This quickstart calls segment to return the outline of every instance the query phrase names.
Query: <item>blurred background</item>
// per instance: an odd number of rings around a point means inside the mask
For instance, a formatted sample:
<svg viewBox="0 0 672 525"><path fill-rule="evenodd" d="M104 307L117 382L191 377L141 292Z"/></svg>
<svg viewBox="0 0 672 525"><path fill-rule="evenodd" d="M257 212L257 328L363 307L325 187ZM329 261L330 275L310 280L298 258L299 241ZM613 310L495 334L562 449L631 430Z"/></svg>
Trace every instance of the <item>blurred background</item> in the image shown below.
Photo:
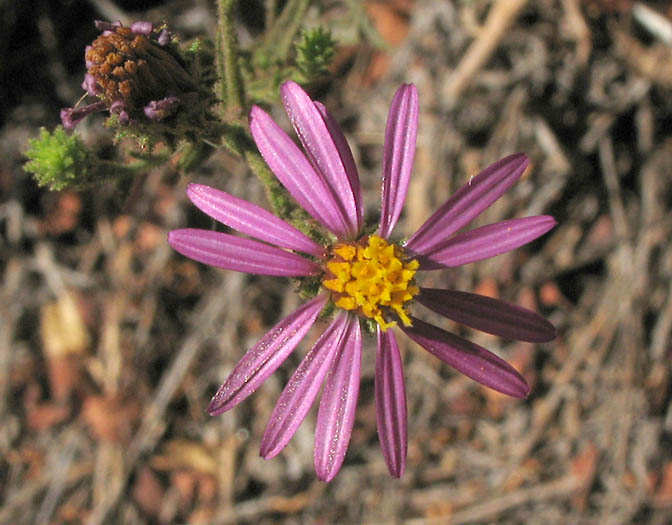
<svg viewBox="0 0 672 525"><path fill-rule="evenodd" d="M207 416L208 401L246 350L299 303L290 280L245 275L204 267L170 250L165 232L176 227L212 227L211 221L187 202L183 188L193 179L266 206L263 190L241 160L219 150L188 180L170 165L153 171L133 189L111 184L84 192L42 190L22 169L27 139L59 123L59 108L73 105L81 95L84 47L97 36L94 19L165 22L184 40L216 34L215 5L211 1L30 0L0 3L0 449L0 523L586 523L670 523L672 512L672 411L671 407L672 245L672 4L667 1L593 0L321 1L309 9L308 22L328 26L340 44L329 77L310 87L311 95L325 102L344 129L359 166L369 218L377 217L383 136L389 102L400 83L415 82L420 92L420 126L413 179L398 232L412 233L449 195L492 161L521 150L531 157L531 166L523 178L473 225L540 213L554 215L560 224L537 242L492 260L422 276L422 283L491 295L537 310L556 324L558 339L542 345L507 341L432 319L504 357L525 375L533 390L527 400L508 399L456 373L405 338L401 338L410 415L408 465L402 480L390 479L378 445L373 394L375 339L366 339L356 425L343 469L330 485L317 481L313 469L314 410L280 456L267 462L258 456L259 440L280 391L320 330L314 329L297 351L248 401L220 417ZM283 1L239 1L237 31L243 48L263 34L267 8L282 9ZM110 134L94 116L77 127L88 145L124 158L124 146L114 153ZM288 127L279 104L273 114Z"/></svg>

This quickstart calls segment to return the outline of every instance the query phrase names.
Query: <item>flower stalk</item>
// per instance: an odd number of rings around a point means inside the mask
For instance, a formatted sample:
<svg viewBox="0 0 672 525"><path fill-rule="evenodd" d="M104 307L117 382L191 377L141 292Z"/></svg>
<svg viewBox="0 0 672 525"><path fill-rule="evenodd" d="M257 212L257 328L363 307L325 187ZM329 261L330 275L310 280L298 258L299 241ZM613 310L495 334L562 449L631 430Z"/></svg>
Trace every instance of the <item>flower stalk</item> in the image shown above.
<svg viewBox="0 0 672 525"><path fill-rule="evenodd" d="M216 60L218 79L218 93L226 114L239 115L244 107L244 87L240 70L238 45L235 33L233 19L236 0L218 0L218 22Z"/></svg>
<svg viewBox="0 0 672 525"><path fill-rule="evenodd" d="M265 65L273 63L286 63L293 43L301 27L302 22L310 5L310 0L289 0L284 7L280 16L273 20L272 26L268 30L262 46L256 52L257 62Z"/></svg>

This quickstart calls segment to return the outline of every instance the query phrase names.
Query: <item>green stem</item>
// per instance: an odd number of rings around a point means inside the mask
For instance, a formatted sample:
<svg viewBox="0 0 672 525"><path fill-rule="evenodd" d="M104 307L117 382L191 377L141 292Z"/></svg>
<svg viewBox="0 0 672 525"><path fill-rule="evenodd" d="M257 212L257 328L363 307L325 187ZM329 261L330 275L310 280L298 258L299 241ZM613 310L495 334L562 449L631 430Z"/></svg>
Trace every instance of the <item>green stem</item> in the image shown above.
<svg viewBox="0 0 672 525"><path fill-rule="evenodd" d="M238 112L242 110L244 101L244 92L241 73L238 62L238 49L233 22L233 12L236 0L218 0L218 24L216 58L216 62L219 79L219 94L225 109Z"/></svg>
<svg viewBox="0 0 672 525"><path fill-rule="evenodd" d="M277 0L266 0L265 9L265 27L267 31L274 25L275 19L275 14L277 6Z"/></svg>
<svg viewBox="0 0 672 525"><path fill-rule="evenodd" d="M225 125L222 135L224 145L233 153L243 158L253 172L264 186L266 194L275 214L282 218L287 218L291 212L290 198L286 191L272 173L259 153L254 142L249 134L241 125Z"/></svg>
<svg viewBox="0 0 672 525"><path fill-rule="evenodd" d="M293 43L300 28L306 12L310 4L310 0L289 0L278 18L268 32L265 40L263 53L280 61L285 62Z"/></svg>
<svg viewBox="0 0 672 525"><path fill-rule="evenodd" d="M112 180L118 180L134 178L143 173L148 172L151 168L146 162L140 161L129 164L121 164L113 161L97 159L77 181L67 186L74 189L79 190L95 187ZM59 186L51 189L61 189Z"/></svg>
<svg viewBox="0 0 672 525"><path fill-rule="evenodd" d="M121 165L111 162L117 166L121 166L129 170L129 172L136 174L153 169L155 167L163 165L171 159L171 152L163 152L156 154L139 156L135 156L136 160L135 161L125 165ZM101 163L106 163L111 161L101 161Z"/></svg>
<svg viewBox="0 0 672 525"><path fill-rule="evenodd" d="M263 158L259 153L254 142L249 134L241 125L226 125L222 135L224 144L231 152L242 157L256 177L260 180L264 187L267 198L275 215L292 224L305 233L312 237L319 238L319 232L312 226L313 222L308 214L298 206L268 167Z"/></svg>
<svg viewBox="0 0 672 525"><path fill-rule="evenodd" d="M268 167L262 157L255 151L246 150L244 153L244 159L252 171L262 183L264 186L268 201L270 202L274 212L277 216L286 220L289 219L293 207L288 194Z"/></svg>
<svg viewBox="0 0 672 525"><path fill-rule="evenodd" d="M294 13L289 20L289 24L287 24L287 28L279 44L279 56L286 58L299 31L307 10L310 4L310 0L295 0L289 3L294 7Z"/></svg>
<svg viewBox="0 0 672 525"><path fill-rule="evenodd" d="M124 165L111 161L100 161L96 167L95 174L96 182L90 181L90 185L97 185L107 180L118 179L126 177L134 177L144 171L136 169L133 165Z"/></svg>

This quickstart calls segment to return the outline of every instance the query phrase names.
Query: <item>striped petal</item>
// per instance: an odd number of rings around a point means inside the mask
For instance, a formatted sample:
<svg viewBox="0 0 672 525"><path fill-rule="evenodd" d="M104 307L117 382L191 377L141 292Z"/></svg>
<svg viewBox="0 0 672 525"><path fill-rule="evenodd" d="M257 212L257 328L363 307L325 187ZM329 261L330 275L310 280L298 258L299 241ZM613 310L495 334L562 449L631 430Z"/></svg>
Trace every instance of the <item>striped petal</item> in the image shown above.
<svg viewBox="0 0 672 525"><path fill-rule="evenodd" d="M360 231L363 226L364 216L364 212L363 197L358 173L352 152L340 127L334 118L322 103L314 101L315 106L321 114L337 149L340 155L348 177L351 189L355 202L355 206L357 210L357 230Z"/></svg>
<svg viewBox="0 0 672 525"><path fill-rule="evenodd" d="M378 433L383 455L391 475L398 478L402 476L405 470L407 447L407 412L405 388L401 358L397 342L392 330L382 331L378 328L378 339L375 376L375 398L377 425Z"/></svg>
<svg viewBox="0 0 672 525"><path fill-rule="evenodd" d="M319 479L326 482L331 481L340 470L348 448L355 417L355 412L359 390L362 340L358 317L349 315L343 344L334 358L319 406L316 428L314 458L316 472Z"/></svg>
<svg viewBox="0 0 672 525"><path fill-rule="evenodd" d="M256 144L262 156L272 171L289 192L305 210L326 228L341 238L345 238L349 232L340 207L340 202L334 196L324 180L315 170L305 156L291 139L272 119L268 114L255 105L250 112L250 129Z"/></svg>
<svg viewBox="0 0 672 525"><path fill-rule="evenodd" d="M523 398L529 394L529 388L523 377L510 365L494 354L474 343L461 338L413 317L412 320L413 326L400 328L414 341L441 360L465 375L482 384L497 391L514 397Z"/></svg>
<svg viewBox="0 0 672 525"><path fill-rule="evenodd" d="M445 241L486 209L513 185L523 173L529 162L525 154L519 153L499 160L474 177L443 204L418 230L404 245L409 249L417 253L427 253Z"/></svg>
<svg viewBox="0 0 672 525"><path fill-rule="evenodd" d="M173 248L182 254L199 262L225 269L238 271L253 274L295 277L300 276L317 275L321 270L317 264L303 257L260 242L219 232L197 229L179 229L169 232L168 241Z"/></svg>
<svg viewBox="0 0 672 525"><path fill-rule="evenodd" d="M337 204L343 223L347 226L346 238L354 238L358 232L357 208L352 186L339 150L321 113L309 96L297 83L290 81L284 83L281 87L281 95L286 112L312 164L325 182L333 199Z"/></svg>
<svg viewBox="0 0 672 525"><path fill-rule="evenodd" d="M189 184L187 188L187 194L191 201L202 211L214 219L243 233L277 246L310 254L319 257L323 255L324 248L313 241L299 230L260 207L222 191L201 184Z"/></svg>
<svg viewBox="0 0 672 525"><path fill-rule="evenodd" d="M457 322L481 331L509 339L531 342L547 342L553 340L556 335L554 326L540 315L532 311L519 306L485 296L458 291L424 288L413 298L419 303L438 314Z"/></svg>
<svg viewBox="0 0 672 525"><path fill-rule="evenodd" d="M245 399L257 389L284 361L303 338L314 323L318 315L326 303L328 296L323 295L315 298L302 306L293 313L281 321L265 334L259 342L245 354L233 371L212 399L208 408L210 415L218 415L232 408Z"/></svg>
<svg viewBox="0 0 672 525"><path fill-rule="evenodd" d="M387 239L395 226L403 207L408 188L415 152L418 123L418 96L416 87L411 84L404 84L397 91L391 104L386 127L383 164L380 236Z"/></svg>
<svg viewBox="0 0 672 525"><path fill-rule="evenodd" d="M419 270L430 270L448 267L455 267L493 257L520 247L532 241L552 229L557 223L553 217L547 216L534 216L505 221L478 228L456 235L429 251L421 254L417 258L420 264Z"/></svg>
<svg viewBox="0 0 672 525"><path fill-rule="evenodd" d="M335 353L341 349L344 343L343 334L346 327L349 314L342 312L324 332L303 360L285 387L274 409L261 441L260 455L265 459L269 459L275 456L287 445L306 416L322 385L324 379L332 363Z"/></svg>

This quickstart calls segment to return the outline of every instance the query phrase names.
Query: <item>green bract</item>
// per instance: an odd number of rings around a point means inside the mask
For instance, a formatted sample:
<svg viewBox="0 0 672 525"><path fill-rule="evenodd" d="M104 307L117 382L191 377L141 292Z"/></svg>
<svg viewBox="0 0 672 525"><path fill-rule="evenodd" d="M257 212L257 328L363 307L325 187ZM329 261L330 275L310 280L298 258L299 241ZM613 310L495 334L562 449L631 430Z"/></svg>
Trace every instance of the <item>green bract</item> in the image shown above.
<svg viewBox="0 0 672 525"><path fill-rule="evenodd" d="M52 133L41 127L39 138L29 140L29 148L25 154L31 160L23 167L27 171L32 173L40 186L48 186L53 190L59 190L69 187L83 187L90 183L87 176L92 163L95 159L94 155L84 144L77 134L68 135L62 126L58 126Z"/></svg>
<svg viewBox="0 0 672 525"><path fill-rule="evenodd" d="M332 39L331 32L321 27L304 30L302 34L301 39L296 45L297 56L296 61L299 70L310 80L326 73L327 68L333 58L335 51L336 41Z"/></svg>

